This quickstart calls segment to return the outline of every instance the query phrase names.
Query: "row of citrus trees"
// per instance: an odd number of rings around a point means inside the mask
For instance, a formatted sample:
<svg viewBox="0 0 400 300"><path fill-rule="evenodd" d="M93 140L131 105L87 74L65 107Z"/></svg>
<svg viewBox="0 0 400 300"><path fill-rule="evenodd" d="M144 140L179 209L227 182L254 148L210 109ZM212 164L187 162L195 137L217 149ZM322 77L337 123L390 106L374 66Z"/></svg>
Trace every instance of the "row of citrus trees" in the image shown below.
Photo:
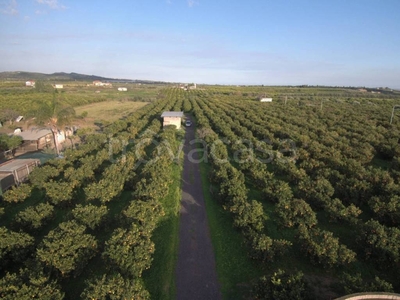
<svg viewBox="0 0 400 300"><path fill-rule="evenodd" d="M374 112L376 116L372 117L369 109L365 112L357 109L358 113L343 120L333 128L324 128L323 124L316 125L311 122L299 122L297 117L286 118L287 126L281 120L284 116L265 122L265 128L277 134L273 124L278 123L281 128L289 127L283 138L291 137L293 145L297 153L297 169L293 165L277 164L278 170L292 178L295 185L302 179L300 173L306 173L318 183L328 180L326 189L334 191L336 207L339 205L338 198L351 208L352 213L357 210L355 206L359 206L366 210L385 225L392 226L398 225L398 210L393 208L400 205L396 192L399 188L399 172L398 157L392 157L399 154L393 153L389 161L391 165L388 171L371 166L372 159L381 153L380 149L389 147L388 143L392 143L388 135L398 134L398 127L387 124L383 124L388 128L378 126L383 117ZM235 117L248 129L248 119L241 119L237 108ZM324 121L332 117L332 113L318 117ZM260 120L261 114L266 115L261 109L257 108ZM226 113L232 115L232 105L229 110L225 109ZM393 146L394 151L399 151L399 146ZM372 125L379 130L371 130ZM329 210L336 209L331 206ZM278 136L283 134L278 131ZM346 215L351 218L351 213ZM301 110L297 114L302 115ZM245 136L242 132L239 136ZM291 154L288 148L287 153ZM318 205L323 206L323 202Z"/></svg>
<svg viewBox="0 0 400 300"><path fill-rule="evenodd" d="M260 107L260 103L247 101L235 101L234 97L224 98L220 96L212 98L199 91L192 102L193 109L208 146L212 168L212 180L218 188L219 198L223 206L233 214L234 225L241 229L249 246L250 256L265 263L271 263L283 254L293 255L293 246L302 251L315 265L324 268L345 270L340 267L345 266L354 283L361 277L355 270L360 261L369 263L379 260L379 265L372 264L381 275L380 266L391 268L390 275L384 274L385 280L377 277L367 285L371 289L393 291L391 282L396 276L398 269L392 267L400 261L398 240L400 232L395 223L381 217L386 213L392 214L391 220L395 220L397 197L394 187L399 187L395 169L388 171L366 166L366 153L379 144L379 133L375 137L376 144L360 147L364 140L350 139L352 132L359 131L362 135L366 116L362 115L357 118L358 124L346 116L344 111L334 107L331 113L310 115L309 111L298 109L288 114L286 106ZM259 191L264 203L272 203L278 230L285 232L285 228L294 229L295 240L275 239L269 236L263 220L266 215L260 202L248 199L248 188ZM343 119L342 124L353 123L346 131L344 136L328 132L329 126L318 126L320 122L327 122L333 116ZM362 202L345 196L353 191L365 192L361 186L354 185L354 176L368 186L369 199L362 198ZM327 228L339 226L356 236L357 243L344 244L342 238ZM358 291L366 285L348 284L348 291ZM328 225L326 219L337 224ZM374 122L381 122L379 115ZM380 210L372 208L380 205ZM362 170L361 174L353 173ZM336 157L332 158L333 150Z"/></svg>
<svg viewBox="0 0 400 300"><path fill-rule="evenodd" d="M159 200L166 196L171 179L169 175L173 161L170 154L175 144L175 131L170 129L162 130L160 115L164 110L181 109L182 101L178 90L164 90L164 99L143 108L125 120L112 123L100 133L81 137L84 142L75 150L66 150L64 159L53 160L31 173L28 182L5 193L4 198L5 203L0 228L0 257L3 276L0 280L0 296L6 299L44 298L61 299L65 296L98 299L110 297L144 299L151 297L141 278L143 270L150 269L155 246L151 239L153 231L164 212ZM81 282L77 288L71 289L77 282Z"/></svg>

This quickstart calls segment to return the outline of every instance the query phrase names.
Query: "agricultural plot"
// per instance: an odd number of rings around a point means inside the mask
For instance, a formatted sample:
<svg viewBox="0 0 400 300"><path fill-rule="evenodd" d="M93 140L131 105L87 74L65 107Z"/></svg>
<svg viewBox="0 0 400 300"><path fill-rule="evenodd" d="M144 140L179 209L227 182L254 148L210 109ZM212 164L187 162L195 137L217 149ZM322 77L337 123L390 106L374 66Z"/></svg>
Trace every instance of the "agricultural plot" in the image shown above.
<svg viewBox="0 0 400 300"><path fill-rule="evenodd" d="M123 118L127 117L135 111L148 104L149 103L143 102L119 101L105 101L98 103L93 103L77 107L75 110L78 116L83 116L83 124L90 124L101 121L112 122L116 121Z"/></svg>
<svg viewBox="0 0 400 300"><path fill-rule="evenodd" d="M320 90L292 93L286 98L289 89L280 94L277 89L273 103L260 103L255 96L262 90L253 91L249 88L214 89L192 92L189 98L198 124L198 133L204 153L204 184L208 185L211 201L220 205L224 212L219 212L220 222L213 220L211 229L216 250L217 267L224 294L228 299L239 298L252 292L252 297L288 299L295 294L300 298L329 299L350 293L365 291L399 291L400 209L399 194L400 188L399 149L400 120L389 124L392 107L400 102L399 95L385 96L367 95L348 90ZM237 232L241 232L245 250L253 261L238 274L237 265L244 265L247 259L239 257L238 246L230 250L219 243L221 236L229 235L236 241ZM236 233L228 229L221 233L227 219L226 213L230 216L232 226L236 228ZM258 281L256 276L261 272L266 276ZM228 255L233 263L227 263ZM273 282L285 283L274 286Z"/></svg>
<svg viewBox="0 0 400 300"><path fill-rule="evenodd" d="M196 121L197 139L193 142L201 156L192 162L201 164L203 186L220 284L225 299L259 298L302 299L330 299L353 292L368 291L399 292L400 234L400 151L399 147L400 117L395 114L392 125L389 120L393 106L400 103L400 96L395 93L372 94L337 88L233 87L207 87L199 90L184 91L179 89L157 90L157 100L116 121L106 124L100 133L84 135L78 148L65 151L65 159L51 160L31 174L29 181L5 193L0 208L0 298L21 299L27 295L39 298L70 299L99 299L109 297L148 299L174 299L181 167L175 154L183 137L182 132L161 128L160 114L166 110L191 112ZM274 99L272 103L260 103L257 98L266 94Z"/></svg>
<svg viewBox="0 0 400 300"><path fill-rule="evenodd" d="M1 264L0 295L2 299L48 298L55 299L103 299L109 297L133 299L149 299L151 294L171 299L174 292L173 274L175 261L176 243L177 218L179 199L179 161L172 159L169 151L176 152L180 140L178 131L171 129L162 130L160 116L164 110L181 110L183 100L175 90L163 90L163 99L136 111L126 118L105 127L101 133L82 136L83 142L77 149L65 151L63 159L54 159L32 172L28 182L6 192L0 208L0 258ZM165 252L156 254L154 267L152 263L156 245ZM170 236L171 240L160 241L161 232L164 236ZM171 266L158 272L165 265Z"/></svg>
<svg viewBox="0 0 400 300"><path fill-rule="evenodd" d="M149 103L157 100L160 95L160 91L164 89L166 85L157 85L117 84L110 88L106 87L99 87L93 86L91 82L63 82L63 89L55 90L52 86L52 82L43 81L41 85L35 88L25 87L25 82L19 81L12 81L10 82L0 82L0 110L11 108L19 114L24 115L35 107L35 101L40 100L50 100L55 96L64 102L74 107L77 107L94 103L99 103L107 101L134 102L144 102ZM127 88L126 92L117 91L119 86Z"/></svg>

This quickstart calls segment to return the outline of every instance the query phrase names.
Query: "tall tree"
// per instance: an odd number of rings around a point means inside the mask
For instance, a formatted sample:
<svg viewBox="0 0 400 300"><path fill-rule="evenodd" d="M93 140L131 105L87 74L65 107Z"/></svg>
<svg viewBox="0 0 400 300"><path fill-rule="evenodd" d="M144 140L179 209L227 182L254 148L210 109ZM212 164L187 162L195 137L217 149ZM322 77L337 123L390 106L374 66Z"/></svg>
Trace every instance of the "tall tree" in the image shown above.
<svg viewBox="0 0 400 300"><path fill-rule="evenodd" d="M0 134L0 148L2 151L7 150L11 150L13 153L13 150L17 148L23 141L21 137L17 135L11 136L10 136L6 134Z"/></svg>
<svg viewBox="0 0 400 300"><path fill-rule="evenodd" d="M52 131L57 155L59 155L60 151L60 146L58 140L58 133L61 128L66 125L69 125L74 117L75 117L76 113L72 106L71 106L65 102L62 102L60 98L57 90L55 90L52 99L49 101L44 100L42 101L38 101L37 104L36 109L31 112L34 118L34 122L38 125L51 130Z"/></svg>
<svg viewBox="0 0 400 300"><path fill-rule="evenodd" d="M7 122L7 120L10 124L11 125L16 118L20 115L20 113L13 109L7 108L0 110L0 122Z"/></svg>

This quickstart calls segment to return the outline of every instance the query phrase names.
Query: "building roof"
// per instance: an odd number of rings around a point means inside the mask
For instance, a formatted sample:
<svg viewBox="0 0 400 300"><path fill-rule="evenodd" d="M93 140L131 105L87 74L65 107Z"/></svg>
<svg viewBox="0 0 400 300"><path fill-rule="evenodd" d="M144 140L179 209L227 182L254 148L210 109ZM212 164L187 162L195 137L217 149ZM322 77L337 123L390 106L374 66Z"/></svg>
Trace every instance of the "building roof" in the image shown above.
<svg viewBox="0 0 400 300"><path fill-rule="evenodd" d="M28 165L32 163L40 164L40 160L36 159L15 159L6 162L0 165L0 172L12 172Z"/></svg>
<svg viewBox="0 0 400 300"><path fill-rule="evenodd" d="M163 112L161 116L162 118L167 117L178 117L182 118L183 116L183 112L181 111L167 111Z"/></svg>
<svg viewBox="0 0 400 300"><path fill-rule="evenodd" d="M37 140L47 135L52 134L52 131L48 129L39 129L35 128L37 129L30 129L13 135L21 136L24 141L28 141Z"/></svg>
<svg viewBox="0 0 400 300"><path fill-rule="evenodd" d="M0 181L5 178L10 176L12 177L14 176L10 173L5 173L1 174L0 172Z"/></svg>

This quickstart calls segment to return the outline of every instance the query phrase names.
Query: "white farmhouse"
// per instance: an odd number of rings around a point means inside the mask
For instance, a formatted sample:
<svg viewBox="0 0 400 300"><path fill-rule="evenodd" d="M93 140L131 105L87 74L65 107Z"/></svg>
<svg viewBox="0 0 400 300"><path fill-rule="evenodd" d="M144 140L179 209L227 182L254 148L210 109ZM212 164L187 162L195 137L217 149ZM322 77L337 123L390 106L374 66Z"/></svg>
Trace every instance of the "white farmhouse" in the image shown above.
<svg viewBox="0 0 400 300"><path fill-rule="evenodd" d="M35 87L35 81L31 80L27 80L29 81L26 81L26 86L29 87Z"/></svg>
<svg viewBox="0 0 400 300"><path fill-rule="evenodd" d="M262 98L261 97L260 102L272 102L272 98Z"/></svg>

